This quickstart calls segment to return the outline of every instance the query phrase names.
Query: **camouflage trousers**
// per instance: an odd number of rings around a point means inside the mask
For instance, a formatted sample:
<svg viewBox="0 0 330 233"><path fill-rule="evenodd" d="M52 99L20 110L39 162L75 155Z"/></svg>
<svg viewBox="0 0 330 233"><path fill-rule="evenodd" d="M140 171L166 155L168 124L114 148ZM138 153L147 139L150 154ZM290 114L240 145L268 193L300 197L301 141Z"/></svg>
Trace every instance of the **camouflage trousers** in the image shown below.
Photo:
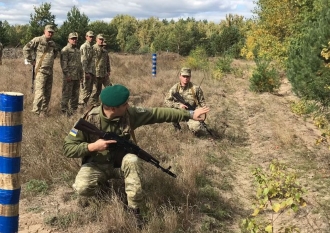
<svg viewBox="0 0 330 233"><path fill-rule="evenodd" d="M35 78L34 87L34 93L35 91L34 97L32 113L33 112L37 114L43 113L47 113L50 100L51 96L53 80L53 74L46 74L39 72L38 72Z"/></svg>
<svg viewBox="0 0 330 233"><path fill-rule="evenodd" d="M62 91L61 108L62 112L68 112L69 110L68 104L69 105L70 103L70 107L71 111L76 111L78 107L79 94L80 90L80 81L78 80L74 80L68 81L65 79L63 79Z"/></svg>
<svg viewBox="0 0 330 233"><path fill-rule="evenodd" d="M125 190L127 197L128 206L132 208L140 208L143 199L143 195L141 181L141 161L136 155L132 154L126 154L123 158L121 168L114 168L113 163L109 164L105 164L89 163L83 164L78 173L76 177L75 182L72 186L77 193L82 196L93 196L95 195L106 186L108 180L112 178L124 178L125 186Z"/></svg>
<svg viewBox="0 0 330 233"><path fill-rule="evenodd" d="M111 85L110 78L108 77L96 77L94 81L95 87L91 95L91 103L94 104L98 104L99 102L99 96L102 90L102 84L105 87Z"/></svg>
<svg viewBox="0 0 330 233"><path fill-rule="evenodd" d="M197 121L190 119L187 123L189 130L196 132L198 132L202 129L201 127L201 123L198 121Z"/></svg>
<svg viewBox="0 0 330 233"><path fill-rule="evenodd" d="M89 79L88 77L87 79L85 75L82 84L80 88L79 105L85 106L88 102L91 96L93 89L94 80L94 76L90 75Z"/></svg>

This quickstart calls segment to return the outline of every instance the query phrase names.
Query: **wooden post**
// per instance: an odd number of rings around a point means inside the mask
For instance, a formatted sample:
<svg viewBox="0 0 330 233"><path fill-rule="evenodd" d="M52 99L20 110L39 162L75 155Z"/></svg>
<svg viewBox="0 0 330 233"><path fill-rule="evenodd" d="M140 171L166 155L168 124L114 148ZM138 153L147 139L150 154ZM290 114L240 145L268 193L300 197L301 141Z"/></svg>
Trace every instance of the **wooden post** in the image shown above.
<svg viewBox="0 0 330 233"><path fill-rule="evenodd" d="M15 92L0 92L0 233L13 233L18 232L19 204L19 200L21 187L20 180L20 165L21 159L20 155L21 151L22 131L23 103L23 94Z"/></svg>

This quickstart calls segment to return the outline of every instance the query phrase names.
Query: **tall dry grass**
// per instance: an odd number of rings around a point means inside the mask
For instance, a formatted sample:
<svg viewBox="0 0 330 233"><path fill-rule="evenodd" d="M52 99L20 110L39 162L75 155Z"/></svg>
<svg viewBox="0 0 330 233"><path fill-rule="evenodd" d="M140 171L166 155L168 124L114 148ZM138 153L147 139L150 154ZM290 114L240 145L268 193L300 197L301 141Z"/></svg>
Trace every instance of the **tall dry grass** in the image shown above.
<svg viewBox="0 0 330 233"><path fill-rule="evenodd" d="M211 157L221 157L223 145L215 144L209 141L207 135L201 138L195 138L182 122L183 132L175 132L170 123L144 126L136 130L137 139L139 146L160 160L162 167L172 166L172 171L178 175L176 180L149 164L144 164L144 176L145 206L143 210L144 217L147 221L143 232L212 232L216 229L226 233L226 227L223 221L228 221L231 210L230 206L224 203L217 188L213 188L211 178L216 175L210 168L213 164ZM12 91L24 93L24 111L21 172L23 186L22 191L22 199L26 196L24 189L24 184L33 179L46 181L52 191L60 186L71 186L81 163L78 159L69 159L64 157L62 149L64 138L80 115L76 115L70 118L61 115L60 107L62 76L58 58L55 60L53 89L51 100L49 117L41 118L30 112L32 108L33 95L31 91L31 67L24 65L22 59L6 59L0 67L1 91ZM126 85L131 90L130 104L137 106L150 107L163 106L164 97L171 86L178 81L178 73L184 59L176 54L169 54L165 53L158 56L157 65L157 76L153 78L151 74L152 66L151 55L126 55L110 54L112 66L111 83ZM106 232L137 232L130 215L123 208L123 204L117 194L113 194L105 201L95 207L89 207L82 215L79 211L74 215L61 216L68 219L69 225L64 225L60 222L49 224L58 229L73 229L80 225L85 226L85 232L92 232L100 229ZM226 117L225 110L221 104L223 88L221 82L212 79L200 71L192 71L192 82L199 85L203 79L202 88L207 102L211 109L206 122L221 140L223 131L223 121ZM91 218L94 224L99 223L98 227L91 229Z"/></svg>

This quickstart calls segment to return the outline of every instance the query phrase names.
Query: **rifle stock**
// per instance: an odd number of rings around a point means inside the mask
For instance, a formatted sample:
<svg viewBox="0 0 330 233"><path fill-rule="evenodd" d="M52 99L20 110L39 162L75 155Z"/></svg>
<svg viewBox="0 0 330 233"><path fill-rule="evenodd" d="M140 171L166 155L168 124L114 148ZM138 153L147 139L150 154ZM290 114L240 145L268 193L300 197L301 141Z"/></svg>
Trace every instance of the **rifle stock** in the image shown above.
<svg viewBox="0 0 330 233"><path fill-rule="evenodd" d="M166 169L160 165L160 162L148 153L142 149L138 146L134 144L112 132L104 132L100 130L94 125L88 122L82 118L80 118L77 122L74 127L75 128L84 132L92 134L97 135L102 139L107 140L113 140L117 141L117 145L123 147L127 152L132 153L136 155L141 159L152 164L153 165L169 175L175 178L177 177L175 174L170 171L171 167L170 165L167 169Z"/></svg>

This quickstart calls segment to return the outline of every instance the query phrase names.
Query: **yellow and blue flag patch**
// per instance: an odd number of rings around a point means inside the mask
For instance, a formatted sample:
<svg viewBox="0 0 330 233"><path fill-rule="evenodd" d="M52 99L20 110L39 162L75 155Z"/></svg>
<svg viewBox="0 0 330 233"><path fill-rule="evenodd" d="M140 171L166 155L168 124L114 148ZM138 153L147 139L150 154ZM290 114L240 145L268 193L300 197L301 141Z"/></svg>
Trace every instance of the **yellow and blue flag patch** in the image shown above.
<svg viewBox="0 0 330 233"><path fill-rule="evenodd" d="M78 132L78 130L74 128L71 129L69 134L75 137L76 137L76 136Z"/></svg>

